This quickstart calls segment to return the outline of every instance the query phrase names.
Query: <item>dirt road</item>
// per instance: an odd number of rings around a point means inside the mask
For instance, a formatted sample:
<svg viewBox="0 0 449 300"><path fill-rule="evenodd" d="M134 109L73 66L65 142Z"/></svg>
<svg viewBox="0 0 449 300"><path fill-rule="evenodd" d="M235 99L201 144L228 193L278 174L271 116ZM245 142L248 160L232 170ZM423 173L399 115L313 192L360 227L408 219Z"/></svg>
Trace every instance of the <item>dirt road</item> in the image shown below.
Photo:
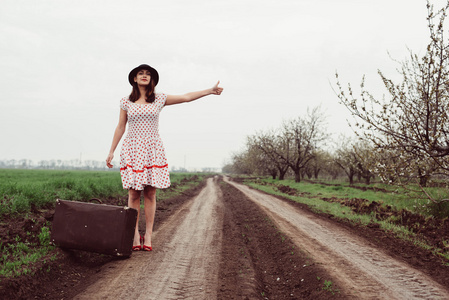
<svg viewBox="0 0 449 300"><path fill-rule="evenodd" d="M337 283L356 299L449 299L449 292L422 273L396 260L375 248L365 241L356 237L335 224L316 217L312 214L300 211L287 203L276 198L252 189L246 186L234 183L226 180L230 184L242 191L247 197L262 207L267 214L285 234L289 236L296 245L309 253L313 260L323 265Z"/></svg>
<svg viewBox="0 0 449 300"><path fill-rule="evenodd" d="M222 205L220 191L211 177L206 186L197 197L188 202L165 222L159 228L154 234L153 252L135 252L130 259L111 265L99 275L100 279L81 294L74 299L215 299L216 295L218 279L218 267L221 248L222 216Z"/></svg>
<svg viewBox="0 0 449 300"><path fill-rule="evenodd" d="M313 263L326 271L340 291L337 295L328 293L326 298L365 299L449 299L449 292L420 272L378 250L365 240L357 238L339 226L298 209L284 201L230 181L225 180L230 186L224 194L222 184L217 177L209 179L200 194L188 201L158 227L154 234L154 252L134 252L131 259L116 261L105 266L97 275L97 280L74 299L266 299L303 299L308 297L289 290L282 297L274 292L270 295L264 291L269 289L270 281L281 286L279 290L289 288L300 291L304 280L315 283L317 276L304 274L306 265L296 259L289 249L300 249ZM251 224L249 205L253 205L268 216L276 226L267 226L256 231L262 236L260 243L251 248L251 244L256 242L256 236L250 236L251 230L243 232L240 228L257 230L256 226L265 222L256 220ZM282 243L286 235L294 245L279 243L275 251L269 249L268 238L270 227L276 227L275 232L282 231ZM290 270L280 268L281 263L277 255L283 254L291 264ZM232 211L241 210L243 217L232 216ZM233 240L228 240L232 230ZM274 257L270 268L270 257ZM282 282L287 275L291 277Z"/></svg>

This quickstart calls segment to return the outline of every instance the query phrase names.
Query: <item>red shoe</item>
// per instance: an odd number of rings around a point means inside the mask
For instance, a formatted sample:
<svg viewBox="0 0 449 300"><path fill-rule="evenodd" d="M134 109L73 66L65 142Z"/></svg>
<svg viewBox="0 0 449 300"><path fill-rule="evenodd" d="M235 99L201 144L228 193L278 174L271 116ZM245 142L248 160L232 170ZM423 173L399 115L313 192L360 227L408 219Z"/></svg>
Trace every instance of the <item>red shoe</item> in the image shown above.
<svg viewBox="0 0 449 300"><path fill-rule="evenodd" d="M137 245L132 247L132 251L139 251L143 248L142 247L141 245Z"/></svg>
<svg viewBox="0 0 449 300"><path fill-rule="evenodd" d="M143 250L146 251L152 251L152 247L150 246L143 245Z"/></svg>

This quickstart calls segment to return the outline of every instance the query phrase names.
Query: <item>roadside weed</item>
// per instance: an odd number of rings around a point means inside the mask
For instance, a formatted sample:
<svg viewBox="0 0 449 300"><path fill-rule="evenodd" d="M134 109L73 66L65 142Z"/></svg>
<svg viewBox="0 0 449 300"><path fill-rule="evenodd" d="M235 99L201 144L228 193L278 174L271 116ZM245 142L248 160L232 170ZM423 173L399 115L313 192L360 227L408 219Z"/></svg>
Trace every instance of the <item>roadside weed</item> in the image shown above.
<svg viewBox="0 0 449 300"><path fill-rule="evenodd" d="M42 260L43 257L47 256L54 247L47 243L50 239L47 227L43 227L39 238L40 242L45 244L38 245L30 243L26 241L21 241L19 237L15 238L16 243L4 247L2 246L2 255L0 261L0 275L7 277L14 277L26 274L31 274L37 271L33 268L32 264Z"/></svg>
<svg viewBox="0 0 449 300"><path fill-rule="evenodd" d="M332 281L328 280L325 280L323 284L324 285L322 289L324 290L332 293L332 295L335 295L335 292L339 293L338 289L334 289Z"/></svg>
<svg viewBox="0 0 449 300"><path fill-rule="evenodd" d="M50 244L50 232L49 228L44 226L45 227L42 227L41 231L38 236L40 243L41 246L46 246Z"/></svg>

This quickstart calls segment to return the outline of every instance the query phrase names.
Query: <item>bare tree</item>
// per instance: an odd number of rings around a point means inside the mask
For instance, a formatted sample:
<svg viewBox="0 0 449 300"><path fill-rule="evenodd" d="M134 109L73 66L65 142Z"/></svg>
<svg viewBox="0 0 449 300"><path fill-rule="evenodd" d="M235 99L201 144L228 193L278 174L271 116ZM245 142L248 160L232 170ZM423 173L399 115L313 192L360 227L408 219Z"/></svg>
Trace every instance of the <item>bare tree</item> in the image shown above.
<svg viewBox="0 0 449 300"><path fill-rule="evenodd" d="M232 159L232 167L228 169L232 169L232 173L249 175L253 173L253 170L251 165L248 159L248 153L245 151L233 154Z"/></svg>
<svg viewBox="0 0 449 300"><path fill-rule="evenodd" d="M247 159L252 168L253 172L259 175L270 175L275 180L278 173L277 165L276 164L267 153L256 144L254 144L252 137L248 137L247 144Z"/></svg>
<svg viewBox="0 0 449 300"><path fill-rule="evenodd" d="M262 132L249 137L247 143L249 148L256 149L261 152L265 158L264 163L268 166L276 169L279 176L279 180L283 180L287 171L288 171L289 166L287 162L289 154L288 148L289 144L276 130L270 130L272 131Z"/></svg>
<svg viewBox="0 0 449 300"><path fill-rule="evenodd" d="M312 160L307 165L305 169L305 173L308 177L310 179L312 178L317 179L322 170L326 169L327 164L331 161L332 161L332 159L329 153L322 150L317 150L319 151L316 151L314 156Z"/></svg>
<svg viewBox="0 0 449 300"><path fill-rule="evenodd" d="M360 141L353 146L353 148L356 158L357 174L359 177L364 179L365 184L370 184L372 178L376 177L373 172L373 167L375 163L373 159L373 148L368 142L364 141Z"/></svg>
<svg viewBox="0 0 449 300"><path fill-rule="evenodd" d="M300 182L301 178L301 173L312 159L316 156L316 152L319 148L319 144L328 137L324 125L325 118L319 107L317 107L311 110L308 110L306 117L300 117L284 123L283 130L283 137L288 146L288 154L282 157L282 158L295 174L295 182Z"/></svg>
<svg viewBox="0 0 449 300"><path fill-rule="evenodd" d="M281 129L261 132L248 137L247 141L246 150L241 153L234 155L232 162L233 169L241 173L255 173L270 174L274 179L278 173L281 181L290 168L294 172L296 181L299 182L301 177L310 161L315 158L320 144L327 136L324 129L324 117L318 106L312 110L307 110L307 117L299 117L284 123ZM317 165L313 171L317 177L320 169Z"/></svg>
<svg viewBox="0 0 449 300"><path fill-rule="evenodd" d="M350 184L354 184L354 177L357 173L358 169L358 158L355 152L354 148L355 142L348 138L342 136L339 138L338 143L337 149L334 157L334 161L344 172L348 178Z"/></svg>
<svg viewBox="0 0 449 300"><path fill-rule="evenodd" d="M333 157L335 156L333 155L331 155L329 160L326 163L323 170L324 176L331 176L329 177L333 180L335 180L340 176L344 175L342 172L341 168L335 162Z"/></svg>

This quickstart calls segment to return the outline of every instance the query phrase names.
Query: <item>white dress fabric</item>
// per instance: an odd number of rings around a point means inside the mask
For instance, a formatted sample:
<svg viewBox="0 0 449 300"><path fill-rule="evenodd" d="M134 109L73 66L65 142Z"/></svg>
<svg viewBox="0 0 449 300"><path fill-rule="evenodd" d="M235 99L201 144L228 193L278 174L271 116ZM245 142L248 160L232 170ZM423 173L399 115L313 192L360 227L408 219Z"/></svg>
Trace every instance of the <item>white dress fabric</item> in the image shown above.
<svg viewBox="0 0 449 300"><path fill-rule="evenodd" d="M158 128L159 122L159 115L165 104L167 95L155 93L155 102L146 104L137 104L129 101L129 97L122 98L120 102L120 108L127 111L127 115L128 129L127 134L123 142L120 154L120 170L123 187L125 189L143 190L145 186L152 186L158 188L166 188L170 186L170 179L164 146L160 137Z"/></svg>

